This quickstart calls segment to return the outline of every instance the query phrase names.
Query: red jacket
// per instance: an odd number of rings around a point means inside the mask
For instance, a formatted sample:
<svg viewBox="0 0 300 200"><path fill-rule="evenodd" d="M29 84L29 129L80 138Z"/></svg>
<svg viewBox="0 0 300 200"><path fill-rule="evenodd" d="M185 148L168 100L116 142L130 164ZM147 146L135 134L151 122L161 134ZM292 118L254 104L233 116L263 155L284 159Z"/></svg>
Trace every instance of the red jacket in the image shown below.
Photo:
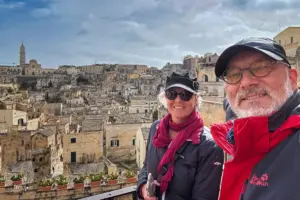
<svg viewBox="0 0 300 200"><path fill-rule="evenodd" d="M269 129L270 121L270 117L265 116L261 117L253 117L237 119L233 121L230 121L224 124L216 124L211 127L211 133L217 144L227 153L233 156L233 159L225 163L222 180L219 200L238 200L241 194L245 182L249 177L254 166L269 152L278 144L282 141L286 139L289 135L293 133L294 128L300 128L300 115L292 115L280 125L281 126L272 132ZM234 145L229 143L226 138L228 132L232 127L234 131ZM276 115L276 117L282 119L282 115Z"/></svg>

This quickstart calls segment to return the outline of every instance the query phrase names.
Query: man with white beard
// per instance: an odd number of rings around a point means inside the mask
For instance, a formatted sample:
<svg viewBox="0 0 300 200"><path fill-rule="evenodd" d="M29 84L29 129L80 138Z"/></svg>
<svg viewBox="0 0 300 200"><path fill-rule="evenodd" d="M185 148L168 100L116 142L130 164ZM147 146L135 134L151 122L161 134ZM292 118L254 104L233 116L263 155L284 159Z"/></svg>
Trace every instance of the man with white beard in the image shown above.
<svg viewBox="0 0 300 200"><path fill-rule="evenodd" d="M211 132L216 142L224 151L232 156L232 159L225 163L223 174L219 200L300 200L300 94L297 88L297 71L291 67L283 47L271 39L263 38L247 38L226 49L220 56L215 67L215 74L224 81L224 86L229 104L236 117L224 124L216 124L211 127Z"/></svg>

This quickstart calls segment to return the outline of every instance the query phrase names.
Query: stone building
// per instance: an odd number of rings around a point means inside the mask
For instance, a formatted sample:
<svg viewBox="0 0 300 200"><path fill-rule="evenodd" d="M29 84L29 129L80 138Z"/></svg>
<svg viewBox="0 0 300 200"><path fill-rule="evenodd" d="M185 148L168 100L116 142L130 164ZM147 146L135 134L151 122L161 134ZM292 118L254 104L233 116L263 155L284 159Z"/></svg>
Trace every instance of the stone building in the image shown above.
<svg viewBox="0 0 300 200"><path fill-rule="evenodd" d="M199 60L199 61L198 80L204 82L219 82L219 79L215 76L214 72L214 68L219 56L216 54L206 53L203 58L202 56Z"/></svg>
<svg viewBox="0 0 300 200"><path fill-rule="evenodd" d="M51 171L51 160L50 149L48 145L48 136L51 134L55 134L51 132L49 133L43 132L45 131L41 131L36 133L31 137L32 147L32 163L34 174L35 180L38 180L46 176L50 175Z"/></svg>
<svg viewBox="0 0 300 200"><path fill-rule="evenodd" d="M216 62L219 56L215 53L214 54L210 53L208 53L199 59L199 61L198 80L200 84L200 92L203 97L203 99L207 100L212 101L222 102L225 96L225 92L223 86L223 81L220 80L215 76L214 69Z"/></svg>
<svg viewBox="0 0 300 200"><path fill-rule="evenodd" d="M77 68L82 72L88 73L91 74L102 74L104 73L105 65L97 64L93 65L81 66ZM77 74L78 72L77 70L73 68L73 69L71 68L67 70L69 72L67 73ZM71 69L73 70L70 70Z"/></svg>
<svg viewBox="0 0 300 200"><path fill-rule="evenodd" d="M103 122L96 121L98 124L92 123L96 120L84 120L82 125L77 124L77 126L69 125L69 130L66 129L66 134L63 135L63 160L64 164L75 163L88 163L99 162L103 155L104 149L104 129ZM99 123L103 125L98 126Z"/></svg>
<svg viewBox="0 0 300 200"><path fill-rule="evenodd" d="M40 65L37 61L38 60L31 59L28 64L25 64L24 71L24 75L29 75L34 76L41 75L42 73L41 63Z"/></svg>
<svg viewBox="0 0 300 200"><path fill-rule="evenodd" d="M183 74L188 72L188 70L183 67L183 64L179 63L174 64L168 63L162 68L161 73L162 71L162 75L165 79L168 75L169 76L174 72L179 74Z"/></svg>
<svg viewBox="0 0 300 200"><path fill-rule="evenodd" d="M288 27L282 31L275 36L274 39L277 42L283 46L285 50L288 57L292 58L296 56L296 53L298 49L300 46L300 27Z"/></svg>
<svg viewBox="0 0 300 200"><path fill-rule="evenodd" d="M63 110L63 104L61 103L45 103L43 106L43 112L45 115L52 116L58 116L62 114Z"/></svg>
<svg viewBox="0 0 300 200"><path fill-rule="evenodd" d="M136 65L135 64L134 73L138 74L142 74L147 72L148 68L148 66L146 65Z"/></svg>
<svg viewBox="0 0 300 200"><path fill-rule="evenodd" d="M162 79L161 77L156 77L152 75L148 74L144 74L146 75L142 75L138 82L139 86L139 93L142 95L146 95L146 96L150 95L154 95L158 94L159 91L158 90L159 86L162 85L163 80Z"/></svg>
<svg viewBox="0 0 300 200"><path fill-rule="evenodd" d="M6 123L8 127L17 126L22 127L26 127L27 119L27 112L17 110L12 107L9 108L5 110L1 109L0 112L0 122L5 123ZM15 106L15 104L10 105L13 106Z"/></svg>
<svg viewBox="0 0 300 200"><path fill-rule="evenodd" d="M0 65L0 74L7 75L20 75L22 73L22 69L21 67L13 66Z"/></svg>
<svg viewBox="0 0 300 200"><path fill-rule="evenodd" d="M147 147L147 142L149 134L150 129L150 125L148 126L144 126L139 128L136 133L136 162L138 167L141 168L143 167L143 163L145 158Z"/></svg>
<svg viewBox="0 0 300 200"><path fill-rule="evenodd" d="M192 57L194 56L188 55L184 57L183 63L183 67L188 70L194 69L198 69L199 67L198 68L199 64L199 60L198 56Z"/></svg>
<svg viewBox="0 0 300 200"><path fill-rule="evenodd" d="M106 125L106 155L111 161L115 162L119 162L128 160L132 160L132 161L136 160L136 134L138 130L143 124L141 123L132 124L126 123L128 124L110 124Z"/></svg>
<svg viewBox="0 0 300 200"><path fill-rule="evenodd" d="M155 110L158 104L156 97L148 96L150 97L142 96L132 96L130 100L129 113L150 113L154 110Z"/></svg>
<svg viewBox="0 0 300 200"><path fill-rule="evenodd" d="M14 165L18 164L18 162L22 162L31 159L31 132L29 131L18 131L18 127L17 126L13 126L13 127L3 130L0 131L0 168L1 166L0 172L4 166L9 168Z"/></svg>
<svg viewBox="0 0 300 200"><path fill-rule="evenodd" d="M300 75L299 77L300 71L300 27L288 27L282 31L275 36L274 39L277 42L283 46L285 50L289 61L292 66L293 67L297 69L298 73L298 84L300 87Z"/></svg>

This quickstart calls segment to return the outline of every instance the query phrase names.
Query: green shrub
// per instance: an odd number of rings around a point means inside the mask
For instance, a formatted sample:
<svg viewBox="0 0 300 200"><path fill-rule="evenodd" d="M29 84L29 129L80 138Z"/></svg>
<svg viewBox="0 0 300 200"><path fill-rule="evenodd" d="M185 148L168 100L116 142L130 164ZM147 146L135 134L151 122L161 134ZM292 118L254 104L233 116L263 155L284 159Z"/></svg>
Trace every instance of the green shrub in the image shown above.
<svg viewBox="0 0 300 200"><path fill-rule="evenodd" d="M54 183L56 182L52 179L44 179L46 180L41 180L38 184L38 186L43 187L48 186L52 186L53 182Z"/></svg>

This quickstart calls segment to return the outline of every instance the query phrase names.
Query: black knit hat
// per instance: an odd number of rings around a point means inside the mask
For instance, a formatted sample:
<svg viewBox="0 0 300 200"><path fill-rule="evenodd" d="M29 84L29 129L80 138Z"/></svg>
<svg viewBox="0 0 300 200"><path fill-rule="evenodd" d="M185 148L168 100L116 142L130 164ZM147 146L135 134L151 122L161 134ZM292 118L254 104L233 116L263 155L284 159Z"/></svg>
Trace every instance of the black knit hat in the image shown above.
<svg viewBox="0 0 300 200"><path fill-rule="evenodd" d="M189 73L187 73L183 75L178 74L174 72L170 75L172 76L167 77L165 90L167 90L170 88L177 87L182 88L195 94L199 91L200 87L199 82L197 82L197 78L192 79L192 78L189 77Z"/></svg>

